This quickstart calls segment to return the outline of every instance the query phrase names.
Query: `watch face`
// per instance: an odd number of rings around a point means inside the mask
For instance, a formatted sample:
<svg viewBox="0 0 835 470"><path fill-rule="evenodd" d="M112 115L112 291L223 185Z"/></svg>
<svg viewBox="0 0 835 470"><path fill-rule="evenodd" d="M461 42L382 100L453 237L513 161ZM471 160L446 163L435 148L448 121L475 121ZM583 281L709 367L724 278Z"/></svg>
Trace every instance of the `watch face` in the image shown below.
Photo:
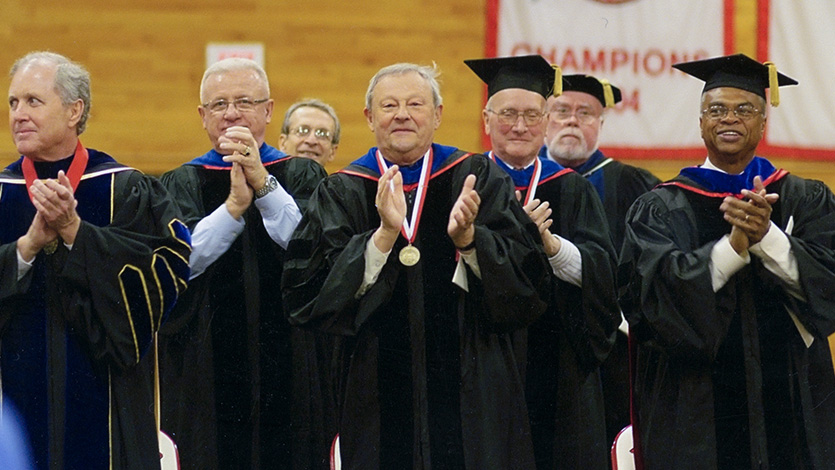
<svg viewBox="0 0 835 470"><path fill-rule="evenodd" d="M264 186L256 192L255 196L258 198L262 197L276 189L278 185L277 179L272 175L268 175Z"/></svg>

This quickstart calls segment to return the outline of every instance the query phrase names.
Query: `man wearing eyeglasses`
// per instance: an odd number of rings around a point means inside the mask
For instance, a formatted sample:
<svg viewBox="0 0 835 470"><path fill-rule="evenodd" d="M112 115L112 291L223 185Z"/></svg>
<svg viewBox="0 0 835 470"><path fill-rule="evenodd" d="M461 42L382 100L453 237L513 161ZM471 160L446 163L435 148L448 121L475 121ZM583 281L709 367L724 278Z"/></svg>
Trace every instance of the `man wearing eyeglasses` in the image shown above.
<svg viewBox="0 0 835 470"><path fill-rule="evenodd" d="M545 145L540 152L541 157L553 160L567 168L571 168L591 182L602 201L616 253L622 245L626 212L637 197L651 189L661 181L646 170L606 157L599 148L600 135L607 112L622 100L621 89L590 75L576 74L563 76L563 91L561 95L548 98L549 118L545 133ZM629 412L629 392L627 322L622 320L613 350L601 367L606 425L607 441L612 442L619 432L630 423Z"/></svg>
<svg viewBox="0 0 835 470"><path fill-rule="evenodd" d="M289 155L295 155L313 159L324 167L333 159L340 140L340 125L339 120L333 108L319 99L306 99L295 103L289 107L285 114L279 141L279 149Z"/></svg>
<svg viewBox="0 0 835 470"><path fill-rule="evenodd" d="M162 333L162 378L163 428L174 434L184 468L290 468L291 352L290 329L284 317L278 283L283 269L282 256L308 198L325 173L322 167L309 159L290 157L264 142L265 130L272 117L273 106L267 76L260 66L249 59L231 58L217 62L206 70L201 83L199 113L213 149L161 177L180 205L193 234L192 279L186 295L173 312L170 325Z"/></svg>
<svg viewBox="0 0 835 470"><path fill-rule="evenodd" d="M620 263L621 305L630 325L630 336L636 346L633 392L635 451L644 468L793 469L832 468L831 446L835 439L835 380L827 337L835 331L835 197L823 183L796 177L755 155L766 125L766 88L773 106L779 103L779 87L798 83L775 69L740 54L674 65L678 69L703 80L700 125L708 156L702 165L683 169L678 176L638 198L629 211Z"/></svg>
<svg viewBox="0 0 835 470"><path fill-rule="evenodd" d="M471 60L464 61L488 86L488 101L482 114L485 131L493 144L488 156L511 176L524 209L538 225L545 252L551 264L554 299L544 315L527 328L526 396L536 459L536 469L564 468L606 469L609 446L605 438L603 406L600 385L599 366L609 353L620 316L616 303L614 271L616 255L610 239L602 205L591 184L574 171L537 156L547 124L546 97L553 93L556 72L541 55Z"/></svg>

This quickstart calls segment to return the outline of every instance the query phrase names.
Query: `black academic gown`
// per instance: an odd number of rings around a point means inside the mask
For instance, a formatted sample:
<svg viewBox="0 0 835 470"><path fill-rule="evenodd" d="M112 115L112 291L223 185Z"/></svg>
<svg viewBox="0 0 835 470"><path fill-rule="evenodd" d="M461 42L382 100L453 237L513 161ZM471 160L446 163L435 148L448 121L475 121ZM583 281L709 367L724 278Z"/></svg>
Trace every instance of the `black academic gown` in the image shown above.
<svg viewBox="0 0 835 470"><path fill-rule="evenodd" d="M284 250L270 238L264 227L261 215L254 202L244 214L245 229L228 250L203 273L192 281L188 292L178 304L160 334L161 362L162 428L171 434L178 447L183 469L229 468L290 468L292 440L290 430L292 394L291 330L283 314L279 284L283 268ZM222 161L221 156L213 150L191 162L165 174L161 178L180 206L188 226L193 229L197 222L223 204L230 191L230 165ZM325 175L324 169L313 160L288 156L265 143L259 150L265 166L303 210L316 185Z"/></svg>
<svg viewBox="0 0 835 470"><path fill-rule="evenodd" d="M615 289L615 274L616 258L602 204L593 186L578 173L547 160L540 160L542 172L533 197L549 204L553 210L551 232L571 241L579 250L582 258L582 288L552 276L552 302L544 315L528 328L526 392L538 469L607 469L610 443L606 441L603 399L599 367L609 354L620 318ZM499 160L498 164L511 175L524 201L528 197L533 169L515 170Z"/></svg>
<svg viewBox="0 0 835 470"><path fill-rule="evenodd" d="M638 199L628 214L626 236L619 272L619 282L624 285L621 303L638 347L635 367L634 402L636 409L636 445L643 458L643 468L709 469L718 468L822 469L835 467L835 384L827 338L835 329L835 199L825 184L777 172L767 181L767 192L780 194L771 216L772 230L793 226L788 238L799 269L803 301L793 298L755 256L716 293L712 290L709 262L712 246L731 229L719 209L724 195L682 176ZM785 308L789 307L816 340L807 350Z"/></svg>
<svg viewBox="0 0 835 470"><path fill-rule="evenodd" d="M602 201L614 245L615 251L619 252L622 245L625 228L626 213L637 198L662 182L646 169L629 165L607 157L598 149L590 159L574 169L594 185ZM618 333L611 352L601 367L601 372L606 419L606 439L611 444L619 432L630 423L629 405L630 395L628 340L626 334Z"/></svg>
<svg viewBox="0 0 835 470"><path fill-rule="evenodd" d="M172 200L157 180L118 164L104 153L89 149L89 163L75 192L81 224L71 251L60 242L52 255L42 251L36 256L33 268L18 282L16 240L26 232L35 214L21 172L21 159L0 173L0 361L3 406L10 402L19 410L38 469L93 468L159 468L159 455L154 417L152 355L147 354L155 331L187 283L190 237ZM34 164L39 178L55 178L60 168L66 172L73 157L52 163Z"/></svg>
<svg viewBox="0 0 835 470"><path fill-rule="evenodd" d="M291 323L312 325L351 338L350 360L347 368L339 429L343 469L534 469L521 374L511 335L541 315L549 299L549 268L536 242L539 233L516 201L506 175L483 155L469 156L453 148L433 144L434 164L414 245L421 251L421 260L411 268L399 263L398 254L407 242L399 237L376 282L362 297L355 297L363 279L366 244L381 222L374 204L380 172L373 162L376 149L320 185L289 246L283 281L285 304ZM476 188L482 199L475 226L475 240L481 280L465 267L469 292L451 282L457 265L455 248L447 233L448 218L467 174L477 175ZM406 181L408 198L415 193L410 181ZM402 171L412 173L420 162Z"/></svg>

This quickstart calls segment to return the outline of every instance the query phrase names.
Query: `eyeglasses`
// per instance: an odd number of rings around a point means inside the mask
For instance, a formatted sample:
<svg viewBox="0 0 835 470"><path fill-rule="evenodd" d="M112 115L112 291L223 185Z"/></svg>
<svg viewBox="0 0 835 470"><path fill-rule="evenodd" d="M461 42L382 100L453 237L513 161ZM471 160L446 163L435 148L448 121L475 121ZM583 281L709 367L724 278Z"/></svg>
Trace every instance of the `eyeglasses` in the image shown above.
<svg viewBox="0 0 835 470"><path fill-rule="evenodd" d="M590 110L589 109L581 108L574 111L569 107L558 107L550 111L550 116L557 121L564 121L569 120L573 115L580 124L590 124L599 117Z"/></svg>
<svg viewBox="0 0 835 470"><path fill-rule="evenodd" d="M526 125L531 126L540 123L545 114L534 110L528 110L521 112L514 109L504 109L497 112L491 109L486 109L487 111L497 115L500 123L511 126L515 125L521 115Z"/></svg>
<svg viewBox="0 0 835 470"><path fill-rule="evenodd" d="M749 104L742 104L733 108L733 112L736 117L742 120L747 120L751 119L761 112L759 109ZM702 110L702 115L707 117L712 120L722 120L727 116L731 109L723 105L712 105L703 111Z"/></svg>
<svg viewBox="0 0 835 470"><path fill-rule="evenodd" d="M322 128L313 129L306 125L301 125L295 128L290 131L295 135L300 138L306 138L312 131L315 138L322 141L331 141L332 136L332 132L326 129Z"/></svg>
<svg viewBox="0 0 835 470"><path fill-rule="evenodd" d="M234 106L237 111L242 112L250 112L254 110L256 105L266 102L270 99L268 98L256 100L248 98L240 98L230 101L223 99L219 99L208 103L204 103L201 105L212 113L218 114L226 112L230 104Z"/></svg>

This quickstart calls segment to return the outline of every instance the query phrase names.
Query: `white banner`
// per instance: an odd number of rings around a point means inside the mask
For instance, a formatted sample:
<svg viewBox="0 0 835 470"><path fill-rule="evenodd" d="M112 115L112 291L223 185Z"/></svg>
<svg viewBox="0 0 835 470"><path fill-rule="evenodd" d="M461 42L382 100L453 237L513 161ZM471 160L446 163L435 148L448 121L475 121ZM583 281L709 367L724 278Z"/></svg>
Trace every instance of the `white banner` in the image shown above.
<svg viewBox="0 0 835 470"><path fill-rule="evenodd" d="M835 75L835 62L831 48L835 41L835 3L831 0L760 0L762 3L760 13L769 17L759 19L768 25L768 36L759 38L760 44L768 44L760 50L766 50L765 57L758 57L762 61L769 60L775 63L779 70L798 81L800 85L780 88L780 105L776 108L770 108L765 138L766 150L771 153L816 159L835 159L835 94L832 90L832 82Z"/></svg>
<svg viewBox="0 0 835 470"><path fill-rule="evenodd" d="M560 65L564 74L583 73L607 79L623 91L624 101L607 117L601 136L601 147L613 156L655 158L681 157L688 158L705 154L698 123L699 99L703 82L670 68L673 63L700 59L727 54L732 43L727 24L731 24L725 14L729 0L674 1L670 0L488 0L488 20L487 51L490 56L513 56L539 53L551 63Z"/></svg>

